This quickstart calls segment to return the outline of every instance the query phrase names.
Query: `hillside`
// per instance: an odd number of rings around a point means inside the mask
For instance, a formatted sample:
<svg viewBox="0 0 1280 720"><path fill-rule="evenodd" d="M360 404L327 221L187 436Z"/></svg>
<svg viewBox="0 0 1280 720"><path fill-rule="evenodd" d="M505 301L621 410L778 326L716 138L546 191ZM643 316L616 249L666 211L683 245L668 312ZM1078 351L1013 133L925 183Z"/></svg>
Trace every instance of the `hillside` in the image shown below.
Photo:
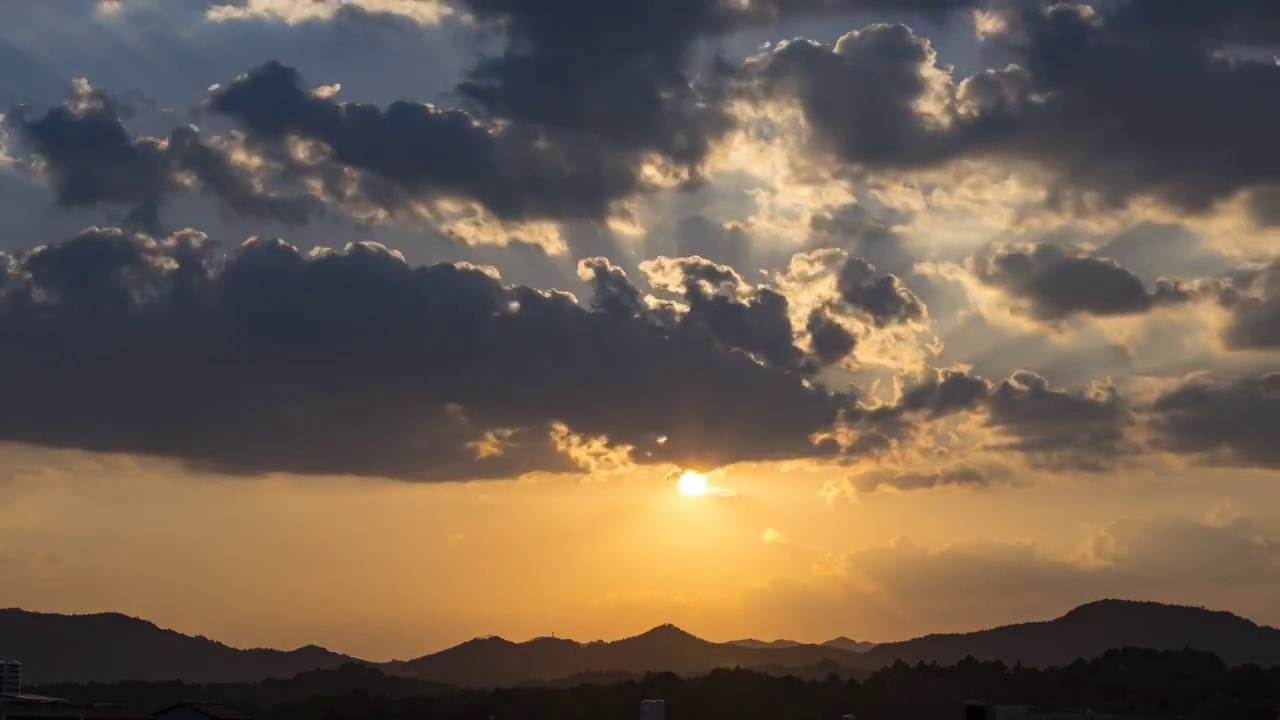
<svg viewBox="0 0 1280 720"><path fill-rule="evenodd" d="M285 678L310 670L338 667L354 659L313 645L290 651L266 649L239 649L202 637L193 637L159 627L150 622L115 613L68 615L30 612L18 609L0 609L0 657L15 657L23 662L24 681L29 684L60 682L115 682L125 680L161 680L180 679L190 682L250 682L272 677Z"/></svg>
<svg viewBox="0 0 1280 720"><path fill-rule="evenodd" d="M1105 600L1078 607L1057 619L1012 625L971 633L928 636L856 650L862 644L842 637L820 645L772 641L708 642L669 624L614 642L541 638L519 643L495 637L481 638L411 660L367 665L393 675L459 686L511 686L559 681L600 682L656 670L696 676L717 668L736 667L809 677L836 671L867 671L902 661L951 664L968 656L1041 667L1095 658L1114 648L1181 649L1185 647L1212 652L1230 664L1280 665L1280 631L1225 612L1153 603ZM287 678L309 671L336 668L357 660L310 645L293 651L237 649L202 637L192 637L120 614L59 615L0 609L0 656L21 659L28 684L180 679L192 683L256 682L268 678ZM340 677L359 680L358 668L348 667ZM321 674L318 684L334 682Z"/></svg>
<svg viewBox="0 0 1280 720"><path fill-rule="evenodd" d="M863 655L877 667L898 661L953 663L969 655L982 660L998 660L1038 667L1066 664L1078 659L1092 659L1113 648L1181 649L1186 647L1212 652L1229 664L1257 663L1266 666L1280 664L1280 630L1256 624L1233 614L1190 607L1119 600L1103 600L1081 606L1054 620L1010 625L972 633L931 635L902 642L880 644Z"/></svg>
<svg viewBox="0 0 1280 720"><path fill-rule="evenodd" d="M751 647L733 643L713 643L696 637L673 626L664 625L637 636L616 641L581 643L563 639L541 638L518 644L501 638L477 639L434 654L385 666L389 672L465 686L511 685L551 680L600 671L639 673L647 671L668 671L680 674L699 674L718 667L769 668L801 668L828 661L850 668L866 667L857 653L816 645L795 645L779 647Z"/></svg>
<svg viewBox="0 0 1280 720"><path fill-rule="evenodd" d="M758 649L783 648L796 647L805 643L783 639L779 639L771 641L764 641L751 638L738 640L730 641L729 644L737 645L742 647Z"/></svg>
<svg viewBox="0 0 1280 720"><path fill-rule="evenodd" d="M824 646L837 648L854 652L864 653L876 647L876 643L861 641L857 641L844 636L841 636L822 643Z"/></svg>

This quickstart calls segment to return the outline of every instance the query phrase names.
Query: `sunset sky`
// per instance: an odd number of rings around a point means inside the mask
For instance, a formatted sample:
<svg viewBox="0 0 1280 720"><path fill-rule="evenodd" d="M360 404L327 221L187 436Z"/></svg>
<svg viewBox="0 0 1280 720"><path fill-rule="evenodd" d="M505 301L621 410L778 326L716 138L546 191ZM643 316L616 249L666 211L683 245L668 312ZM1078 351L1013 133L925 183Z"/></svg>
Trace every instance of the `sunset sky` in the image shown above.
<svg viewBox="0 0 1280 720"><path fill-rule="evenodd" d="M1103 596L1204 605L1280 625L1280 2L1268 0L1051 2L1019 0L0 0L0 605L52 612L118 611L243 647L315 644L374 660L412 657L481 635L617 639L668 621L707 639L888 640L1051 617Z"/></svg>

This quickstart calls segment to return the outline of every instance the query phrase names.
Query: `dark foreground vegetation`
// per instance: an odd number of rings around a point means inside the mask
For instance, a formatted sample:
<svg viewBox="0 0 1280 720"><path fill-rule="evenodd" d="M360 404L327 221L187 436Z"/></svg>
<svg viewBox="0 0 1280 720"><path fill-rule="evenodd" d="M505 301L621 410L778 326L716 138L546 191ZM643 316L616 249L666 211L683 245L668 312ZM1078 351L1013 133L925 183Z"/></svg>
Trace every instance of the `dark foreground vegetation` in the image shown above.
<svg viewBox="0 0 1280 720"><path fill-rule="evenodd" d="M529 686L500 689L462 689L385 675L374 669L355 665L253 684L197 685L178 683L136 683L45 686L34 691L80 701L123 703L129 710L144 712L185 699L221 700L259 720L488 720L633 720L644 698L664 698L668 720L834 720L853 712L860 720L962 718L964 701L976 699L992 703L1062 708L1087 708L1117 714L1231 720L1275 719L1280 705L1280 667L1227 666L1214 655L1197 651L1161 651L1126 649L1111 651L1094 660L1041 670L967 659L953 666L897 663L862 678L833 673L821 680L774 676L746 670L719 670L693 679L659 672L621 680L602 672L595 682L565 686Z"/></svg>

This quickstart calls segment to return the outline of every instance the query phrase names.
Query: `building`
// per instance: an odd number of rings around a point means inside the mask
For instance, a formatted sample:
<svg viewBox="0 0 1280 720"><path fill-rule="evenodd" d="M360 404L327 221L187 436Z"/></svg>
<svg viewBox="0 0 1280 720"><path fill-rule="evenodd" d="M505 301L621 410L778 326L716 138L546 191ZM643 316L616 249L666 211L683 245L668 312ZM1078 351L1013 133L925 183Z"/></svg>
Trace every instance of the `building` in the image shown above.
<svg viewBox="0 0 1280 720"><path fill-rule="evenodd" d="M641 702L641 720L664 720L665 709L663 700L659 699L646 699Z"/></svg>
<svg viewBox="0 0 1280 720"><path fill-rule="evenodd" d="M152 714L154 720L252 720L249 716L228 707L220 702L198 701L189 701L165 708Z"/></svg>
<svg viewBox="0 0 1280 720"><path fill-rule="evenodd" d="M0 695L17 695L21 693L22 681L21 671L23 667L19 661L11 659L0 659Z"/></svg>

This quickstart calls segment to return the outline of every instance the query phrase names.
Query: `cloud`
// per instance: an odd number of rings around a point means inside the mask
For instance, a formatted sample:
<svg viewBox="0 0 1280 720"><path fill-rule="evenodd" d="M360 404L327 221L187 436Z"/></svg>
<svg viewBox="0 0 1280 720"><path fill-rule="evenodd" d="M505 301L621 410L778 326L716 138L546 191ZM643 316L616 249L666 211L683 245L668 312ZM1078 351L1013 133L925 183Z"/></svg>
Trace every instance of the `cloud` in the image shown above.
<svg viewBox="0 0 1280 720"><path fill-rule="evenodd" d="M433 480L506 477L532 471L569 471L616 461L618 451L635 462L676 462L689 466L829 454L838 448L814 444L810 436L830 429L852 401L720 346L696 323L659 327L637 316L584 309L566 294L506 286L486 271L463 265L410 266L397 254L375 244L355 244L341 252L315 251L308 257L281 241L254 239L222 258L202 234L189 230L159 239L96 227L73 239L1 259L0 268L0 383L7 400L0 412L0 438L39 445L151 454L228 472L350 474Z"/></svg>
<svg viewBox="0 0 1280 720"><path fill-rule="evenodd" d="M136 226L151 232L160 232L159 209L164 199L186 186L188 174L204 190L220 200L225 207L243 216L272 219L288 224L302 224L318 209L313 199L302 197L280 197L266 192L224 152L202 141L194 127L179 127L166 138L131 137L121 119L122 111L115 101L94 89L87 81L78 81L71 99L31 120L22 109L5 119L10 129L35 154L53 186L57 202L64 207L92 207L100 204L132 206L127 217Z"/></svg>
<svg viewBox="0 0 1280 720"><path fill-rule="evenodd" d="M340 102L327 93L317 93L305 86L298 70L271 61L210 92L208 108L233 119L247 131L250 141L280 157L288 157L290 141L318 142L317 158L294 158L290 170L323 180L330 200L339 203L357 201L388 212L406 212L416 203L429 205L450 199L474 201L502 220L603 219L609 214L609 205L642 189L635 158L610 153L590 139L547 136L521 127L494 128L459 110L440 110L429 104L399 101L387 107ZM342 169L357 171L349 176Z"/></svg>
<svg viewBox="0 0 1280 720"><path fill-rule="evenodd" d="M905 492L943 487L988 487L994 484L1010 481L1008 469L999 466L981 467L966 463L957 463L952 465L919 471L895 472L884 470L871 471L859 474L851 479L847 487L843 488L845 494L850 495L872 493L883 490Z"/></svg>
<svg viewBox="0 0 1280 720"><path fill-rule="evenodd" d="M1059 207L1082 210L1116 208L1135 198L1153 198L1184 212L1201 212L1243 192L1251 194L1255 214L1265 221L1280 178L1272 129L1280 113L1280 69L1266 52L1251 56L1244 48L1273 46L1280 37L1279 10L1250 0L1227 0L1211 10L1168 12L1156 2L1099 3L1094 5L1021 1L1004 4L988 41L993 56L1007 58L1009 65L959 79L939 61L931 43L902 26L877 25L847 34L831 46L804 40L780 44L774 51L747 62L742 75L747 94L798 102L815 137L815 150L866 171L899 171L938 167L959 159L1002 160L1017 166L1030 164L1049 174L1048 200Z"/></svg>
<svg viewBox="0 0 1280 720"><path fill-rule="evenodd" d="M1280 594L1280 544L1248 518L1239 517L1223 522L1206 521L1179 515L1114 520L1087 534L1070 552L1054 553L1034 543L973 539L937 546L922 545L903 538L888 544L848 552L825 565L825 573L790 582L777 582L744 597L744 609L754 613L788 608L788 616L817 616L872 638L899 639L920 634L919 617L928 618L931 631L960 632L1006 624L1012 619L1053 618L1079 604L1109 597L1225 607L1250 614L1264 613Z"/></svg>
<svg viewBox="0 0 1280 720"><path fill-rule="evenodd" d="M1140 277L1112 260L1092 257L1073 247L1052 243L1040 243L1026 249L1005 248L988 257L978 256L971 261L971 269L979 280L1025 302L1030 315L1042 320L1057 321L1078 313L1102 317L1139 314L1161 305L1187 303L1197 296L1196 290L1176 280L1160 280L1152 291L1148 291Z"/></svg>
<svg viewBox="0 0 1280 720"><path fill-rule="evenodd" d="M593 289L592 306L606 311L642 317L654 325L696 330L726 348L746 353L771 367L806 375L839 361L854 349L853 338L840 336L841 330L830 327L834 322L819 313L812 316L804 331L815 335L815 351L810 355L796 345L798 333L791 321L790 304L783 292L765 286L749 287L732 268L716 264L699 257L679 258L660 257L641 262L641 268L654 288L681 296L684 306L641 296L622 270L603 258L586 259L579 263L579 274Z"/></svg>
<svg viewBox="0 0 1280 720"><path fill-rule="evenodd" d="M1280 349L1280 260L1274 260L1259 272L1244 273L1242 291L1223 294L1223 301L1232 311L1231 321L1225 331L1225 339L1228 346L1234 349L1247 349L1270 350Z"/></svg>
<svg viewBox="0 0 1280 720"><path fill-rule="evenodd" d="M331 19L334 15L347 9L357 7L370 12L404 16L425 24L436 24L451 13L451 7L446 3L439 0L243 0L237 3L231 3L221 0L210 5L206 16L213 21L259 19L270 19L281 20L291 24L308 21Z"/></svg>
<svg viewBox="0 0 1280 720"><path fill-rule="evenodd" d="M773 528L766 528L763 533L763 541L767 544L783 545L787 543L787 538L783 533Z"/></svg>
<svg viewBox="0 0 1280 720"><path fill-rule="evenodd" d="M1280 468L1280 449L1275 441L1275 429L1280 421L1280 373L1268 373L1231 379L1195 376L1159 397L1153 405L1152 420L1157 446L1169 452L1199 456L1215 464Z"/></svg>
<svg viewBox="0 0 1280 720"><path fill-rule="evenodd" d="M1047 468L1099 472L1109 469L1115 459L1132 450L1125 433L1134 423L1133 413L1113 386L1101 383L1080 391L1052 389L1047 380L1034 372L1020 371L997 385L990 399L987 425L1007 439L999 447L1017 450L1030 456L1034 463Z"/></svg>
<svg viewBox="0 0 1280 720"><path fill-rule="evenodd" d="M455 91L481 114L559 133L590 136L616 151L657 155L693 176L714 141L730 127L730 120L721 100L720 68L712 67L702 74L689 72L695 44L700 40L719 37L740 29L806 15L869 9L917 10L944 17L950 12L975 6L970 0L911 0L893 3L882 0L757 0L730 4L717 0L625 0L603 3L592 0L557 0L533 3L516 0L462 0L461 4L480 25L500 28L508 40L503 52L484 56Z"/></svg>

